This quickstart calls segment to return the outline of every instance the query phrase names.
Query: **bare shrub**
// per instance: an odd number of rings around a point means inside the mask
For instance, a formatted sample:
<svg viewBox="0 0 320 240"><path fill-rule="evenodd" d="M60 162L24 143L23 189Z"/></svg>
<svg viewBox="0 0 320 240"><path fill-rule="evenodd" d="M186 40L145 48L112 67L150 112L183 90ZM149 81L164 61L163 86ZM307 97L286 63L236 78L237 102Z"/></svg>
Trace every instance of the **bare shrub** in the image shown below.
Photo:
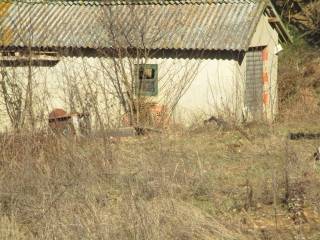
<svg viewBox="0 0 320 240"><path fill-rule="evenodd" d="M223 239L241 239L240 234L226 227L211 216L197 208L183 199L193 195L197 198L210 193L210 185L207 191L204 183L208 180L205 175L201 166L194 154L186 158L187 154L182 151L175 151L160 139L156 138L151 141L146 139L149 143L142 148L134 142L111 146L116 161L112 168L105 160L103 143L100 139L83 140L75 143L73 139L65 138L57 138L53 135L34 134L36 135L3 135L0 142L2 151L1 170L2 180L0 186L0 193L1 219L11 219L4 225L16 232L14 236L30 236L34 239L46 239L50 238L71 239L83 237L91 239L108 239L112 238L127 239L207 239L213 236ZM9 234L11 230L5 229L2 236ZM137 150L132 150L135 144ZM195 164L200 167L194 168Z"/></svg>
<svg viewBox="0 0 320 240"><path fill-rule="evenodd" d="M293 119L313 119L319 112L319 93L318 87L319 77L318 79L319 71L318 72L319 67L318 50L310 47L302 41L298 41L292 46L287 48L284 53L280 58L279 71L279 109L280 117L282 117L286 120Z"/></svg>

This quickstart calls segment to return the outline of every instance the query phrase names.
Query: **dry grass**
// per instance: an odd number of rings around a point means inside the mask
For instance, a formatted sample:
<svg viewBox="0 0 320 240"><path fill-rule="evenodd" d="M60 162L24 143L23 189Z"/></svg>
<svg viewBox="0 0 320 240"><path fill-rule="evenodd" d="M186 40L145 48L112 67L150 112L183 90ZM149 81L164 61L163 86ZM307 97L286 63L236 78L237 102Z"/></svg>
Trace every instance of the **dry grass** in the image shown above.
<svg viewBox="0 0 320 240"><path fill-rule="evenodd" d="M303 119L308 121L316 116L320 114L320 66L319 49L309 46L302 40L296 40L294 44L290 46L288 46L280 56L279 71L279 105L281 118L286 121L294 119L299 120Z"/></svg>
<svg viewBox="0 0 320 240"><path fill-rule="evenodd" d="M305 236L309 239L317 239L320 209L318 200L320 193L318 186L320 182L319 167L310 157L319 141L286 143L283 126L275 126L272 132L267 126L262 125L241 130L220 131L216 129L196 129L189 131L136 138L123 139L118 143L107 146L109 151L105 151L102 140L98 139L76 139L59 138L44 134L35 135L3 136L0 141L0 239L274 239L278 235L283 239L291 239L295 236ZM308 222L295 224L289 202L299 194L304 196L303 210Z"/></svg>

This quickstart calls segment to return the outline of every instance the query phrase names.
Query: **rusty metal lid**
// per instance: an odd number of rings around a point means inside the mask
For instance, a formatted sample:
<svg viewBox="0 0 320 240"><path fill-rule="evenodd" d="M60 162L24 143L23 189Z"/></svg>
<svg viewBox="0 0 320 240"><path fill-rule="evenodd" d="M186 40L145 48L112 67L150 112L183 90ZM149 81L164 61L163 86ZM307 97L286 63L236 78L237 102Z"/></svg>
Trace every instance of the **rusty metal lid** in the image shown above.
<svg viewBox="0 0 320 240"><path fill-rule="evenodd" d="M67 116L67 112L65 110L58 108L55 109L49 113L49 119L55 119L65 117Z"/></svg>

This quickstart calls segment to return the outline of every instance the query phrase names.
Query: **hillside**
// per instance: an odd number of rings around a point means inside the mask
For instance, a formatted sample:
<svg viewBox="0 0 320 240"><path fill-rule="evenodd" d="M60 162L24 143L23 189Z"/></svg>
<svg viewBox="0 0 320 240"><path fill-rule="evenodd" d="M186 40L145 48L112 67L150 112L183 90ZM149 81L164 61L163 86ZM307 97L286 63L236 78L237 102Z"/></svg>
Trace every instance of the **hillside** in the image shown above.
<svg viewBox="0 0 320 240"><path fill-rule="evenodd" d="M320 109L320 50L301 39L296 41L291 45L286 47L284 51L280 54L279 71L279 78L278 76L279 84L279 104L280 118L289 119L293 120L294 119L316 119Z"/></svg>

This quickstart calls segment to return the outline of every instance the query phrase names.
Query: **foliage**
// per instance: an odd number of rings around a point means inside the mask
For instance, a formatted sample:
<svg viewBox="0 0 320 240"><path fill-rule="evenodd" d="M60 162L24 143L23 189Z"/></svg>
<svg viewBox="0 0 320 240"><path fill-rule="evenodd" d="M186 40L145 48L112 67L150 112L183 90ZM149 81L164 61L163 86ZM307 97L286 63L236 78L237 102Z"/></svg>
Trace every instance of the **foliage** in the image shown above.
<svg viewBox="0 0 320 240"><path fill-rule="evenodd" d="M310 44L320 46L320 1L314 0L272 0L276 6L281 16L292 26L300 32L300 38L305 38Z"/></svg>

